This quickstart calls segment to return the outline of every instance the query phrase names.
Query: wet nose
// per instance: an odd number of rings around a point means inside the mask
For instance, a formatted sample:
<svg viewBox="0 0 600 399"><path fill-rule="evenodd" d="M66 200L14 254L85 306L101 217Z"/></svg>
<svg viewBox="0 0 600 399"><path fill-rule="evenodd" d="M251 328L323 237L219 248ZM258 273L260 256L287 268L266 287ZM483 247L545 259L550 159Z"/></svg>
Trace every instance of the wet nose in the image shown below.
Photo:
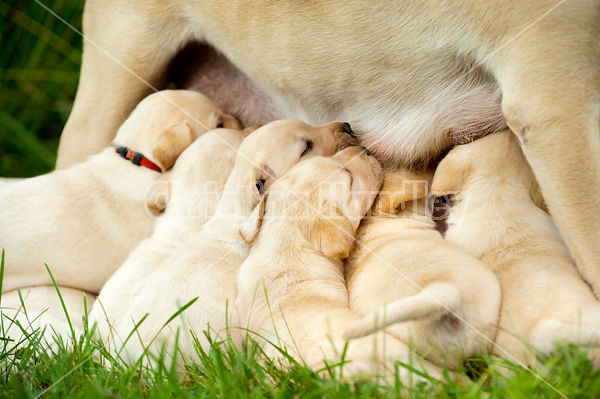
<svg viewBox="0 0 600 399"><path fill-rule="evenodd" d="M353 130L352 129L351 125L347 122L343 122L341 125L343 132L349 135L353 138L355 138L357 137Z"/></svg>

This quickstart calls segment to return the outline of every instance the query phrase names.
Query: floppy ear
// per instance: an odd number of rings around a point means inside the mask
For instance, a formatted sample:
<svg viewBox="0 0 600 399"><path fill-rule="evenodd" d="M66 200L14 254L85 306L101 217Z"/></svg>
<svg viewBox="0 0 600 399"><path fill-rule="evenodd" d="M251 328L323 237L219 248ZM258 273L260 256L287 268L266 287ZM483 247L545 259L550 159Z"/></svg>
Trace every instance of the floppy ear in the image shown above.
<svg viewBox="0 0 600 399"><path fill-rule="evenodd" d="M383 214L393 215L395 211L403 202L415 200L425 197L428 193L428 189L433 174L429 171L421 172L411 172L404 170L385 173L384 182L376 199L372 207L372 215Z"/></svg>
<svg viewBox="0 0 600 399"><path fill-rule="evenodd" d="M241 130L242 128L241 124L238 119L233 116L226 114L222 114L217 117L217 126L222 125L221 127L226 128L238 130Z"/></svg>
<svg viewBox="0 0 600 399"><path fill-rule="evenodd" d="M355 232L351 222L348 220L336 206L334 217L322 217L311 233L311 239L319 250L320 249L324 256L330 259L343 259L348 257L353 248L355 239Z"/></svg>
<svg viewBox="0 0 600 399"><path fill-rule="evenodd" d="M192 130L188 121L182 123L178 123L169 127L157 140L152 151L152 157L159 165L163 171L169 169L175 162L181 153L192 143L193 139Z"/></svg>
<svg viewBox="0 0 600 399"><path fill-rule="evenodd" d="M171 184L168 180L169 178L169 174L163 174L156 182L149 193L146 203L148 209L155 213L162 213L165 209L171 195L172 187L171 189Z"/></svg>
<svg viewBox="0 0 600 399"><path fill-rule="evenodd" d="M449 152L439 164L436 169L431 187L432 194L439 196L461 191L470 173L471 167L471 163L469 159L470 153L468 149L469 144L457 146Z"/></svg>
<svg viewBox="0 0 600 399"><path fill-rule="evenodd" d="M267 200L268 196L267 192L262 198L258 205L254 209L253 211L244 224L239 230L239 234L246 243L246 244L251 245L255 241L261 227Z"/></svg>

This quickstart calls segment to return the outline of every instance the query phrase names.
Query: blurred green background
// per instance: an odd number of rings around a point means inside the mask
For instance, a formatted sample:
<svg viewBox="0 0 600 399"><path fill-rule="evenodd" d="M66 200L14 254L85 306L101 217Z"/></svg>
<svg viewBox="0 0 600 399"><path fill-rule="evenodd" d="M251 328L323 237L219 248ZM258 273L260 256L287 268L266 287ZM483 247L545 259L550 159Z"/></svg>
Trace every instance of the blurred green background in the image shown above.
<svg viewBox="0 0 600 399"><path fill-rule="evenodd" d="M0 61L0 177L24 177L42 174L54 168L59 137L70 112L77 88L81 58L82 37L33 0L0 0L0 28L1 36ZM38 0L80 31L84 0Z"/></svg>

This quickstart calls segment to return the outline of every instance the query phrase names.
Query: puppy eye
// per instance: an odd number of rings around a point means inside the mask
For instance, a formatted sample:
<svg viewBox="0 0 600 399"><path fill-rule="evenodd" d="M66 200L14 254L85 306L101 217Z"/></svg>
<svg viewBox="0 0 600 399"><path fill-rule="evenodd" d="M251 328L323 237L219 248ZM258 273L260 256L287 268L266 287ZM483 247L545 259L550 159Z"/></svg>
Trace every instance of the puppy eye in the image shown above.
<svg viewBox="0 0 600 399"><path fill-rule="evenodd" d="M262 180L257 181L256 186L257 189L261 197L264 195L264 189L265 181L264 179Z"/></svg>
<svg viewBox="0 0 600 399"><path fill-rule="evenodd" d="M224 125L222 122L216 125L218 126L215 127L219 128L223 128L224 126Z"/></svg>
<svg viewBox="0 0 600 399"><path fill-rule="evenodd" d="M313 147L313 143L312 141L308 141L307 140L306 145L302 153L301 152L301 157L307 154Z"/></svg>
<svg viewBox="0 0 600 399"><path fill-rule="evenodd" d="M452 205L452 195L450 194L446 195L443 196L439 197L438 196L438 200L443 203L448 205Z"/></svg>

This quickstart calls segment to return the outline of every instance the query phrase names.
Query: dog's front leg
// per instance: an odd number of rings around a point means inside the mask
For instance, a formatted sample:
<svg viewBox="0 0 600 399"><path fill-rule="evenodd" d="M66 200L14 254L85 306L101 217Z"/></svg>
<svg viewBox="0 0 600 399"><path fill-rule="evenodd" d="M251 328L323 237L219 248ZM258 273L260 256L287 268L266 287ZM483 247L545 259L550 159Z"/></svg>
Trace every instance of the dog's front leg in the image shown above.
<svg viewBox="0 0 600 399"><path fill-rule="evenodd" d="M599 125L600 97L600 29L597 23L600 19L599 5L588 4L588 8L582 7L560 8L508 44L500 54L498 78L503 90L503 112L509 126L519 137L525 154L539 183L554 220L559 228L582 275L592 287L597 297L600 298L600 140Z"/></svg>
<svg viewBox="0 0 600 399"><path fill-rule="evenodd" d="M183 43L183 23L160 2L152 1L142 3L118 0L87 0L84 12L83 25L85 37L80 81L73 109L61 136L56 168L63 168L84 160L87 156L97 153L111 143L118 128L141 99L154 91L149 85L159 88L164 84L165 68Z"/></svg>

